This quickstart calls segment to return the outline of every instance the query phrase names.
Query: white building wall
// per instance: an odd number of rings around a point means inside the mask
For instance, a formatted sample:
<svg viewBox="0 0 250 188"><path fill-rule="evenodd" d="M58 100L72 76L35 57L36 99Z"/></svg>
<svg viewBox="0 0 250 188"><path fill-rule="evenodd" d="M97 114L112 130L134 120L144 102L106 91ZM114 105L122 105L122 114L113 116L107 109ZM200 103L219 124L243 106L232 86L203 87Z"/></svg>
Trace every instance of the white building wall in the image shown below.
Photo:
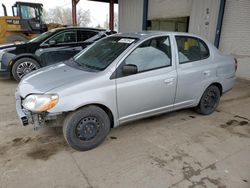
<svg viewBox="0 0 250 188"><path fill-rule="evenodd" d="M143 21L143 0L118 0L119 12L119 16L118 31L121 32L135 32L142 31Z"/></svg>
<svg viewBox="0 0 250 188"><path fill-rule="evenodd" d="M220 0L149 0L148 13L148 19L151 20L155 19L166 18L185 17L190 16L189 32L199 35L207 39L211 42L214 43L218 15Z"/></svg>
<svg viewBox="0 0 250 188"><path fill-rule="evenodd" d="M220 44L219 48L223 51L227 53L231 53L233 55L238 59L239 63L239 67L237 73L239 77L246 78L250 80L250 0L227 0L224 15Z"/></svg>
<svg viewBox="0 0 250 188"><path fill-rule="evenodd" d="M193 33L201 36L205 38L211 42L212 43L214 43L216 30L218 17L219 10L220 4L220 0L193 0L192 5L192 9L190 17L189 30L190 33Z"/></svg>
<svg viewBox="0 0 250 188"><path fill-rule="evenodd" d="M190 16L192 1L193 0L148 0L148 18L149 20L161 18L165 18L182 17Z"/></svg>

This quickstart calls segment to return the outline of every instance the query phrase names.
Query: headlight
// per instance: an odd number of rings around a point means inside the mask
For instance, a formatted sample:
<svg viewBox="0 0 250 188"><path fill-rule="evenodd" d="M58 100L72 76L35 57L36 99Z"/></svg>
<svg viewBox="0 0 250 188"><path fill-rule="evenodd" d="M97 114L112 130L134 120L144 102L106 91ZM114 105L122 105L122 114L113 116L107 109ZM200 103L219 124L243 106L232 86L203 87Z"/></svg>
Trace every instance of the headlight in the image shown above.
<svg viewBox="0 0 250 188"><path fill-rule="evenodd" d="M58 103L59 97L58 95L54 94L46 94L42 95L36 94L32 94L28 96L23 100L22 105L25 109L35 112L43 112L48 110L52 108Z"/></svg>

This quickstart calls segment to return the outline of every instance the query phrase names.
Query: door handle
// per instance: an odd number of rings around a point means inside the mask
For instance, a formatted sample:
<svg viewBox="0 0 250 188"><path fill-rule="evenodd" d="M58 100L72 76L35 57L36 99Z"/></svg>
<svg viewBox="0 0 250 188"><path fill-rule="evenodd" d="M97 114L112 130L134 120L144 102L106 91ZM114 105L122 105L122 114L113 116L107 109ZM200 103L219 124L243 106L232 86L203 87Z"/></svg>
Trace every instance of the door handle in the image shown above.
<svg viewBox="0 0 250 188"><path fill-rule="evenodd" d="M164 83L168 85L174 84L173 83L175 79L176 78L168 78L164 80Z"/></svg>

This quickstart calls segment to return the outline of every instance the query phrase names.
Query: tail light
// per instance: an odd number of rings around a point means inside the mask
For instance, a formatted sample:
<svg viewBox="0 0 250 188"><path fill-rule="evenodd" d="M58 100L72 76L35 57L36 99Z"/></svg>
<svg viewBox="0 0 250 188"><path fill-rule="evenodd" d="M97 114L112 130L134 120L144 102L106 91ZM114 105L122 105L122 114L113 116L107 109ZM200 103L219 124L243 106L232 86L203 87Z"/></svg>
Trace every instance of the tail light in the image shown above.
<svg viewBox="0 0 250 188"><path fill-rule="evenodd" d="M234 58L235 64L235 72L237 70L238 66L238 62L236 58Z"/></svg>

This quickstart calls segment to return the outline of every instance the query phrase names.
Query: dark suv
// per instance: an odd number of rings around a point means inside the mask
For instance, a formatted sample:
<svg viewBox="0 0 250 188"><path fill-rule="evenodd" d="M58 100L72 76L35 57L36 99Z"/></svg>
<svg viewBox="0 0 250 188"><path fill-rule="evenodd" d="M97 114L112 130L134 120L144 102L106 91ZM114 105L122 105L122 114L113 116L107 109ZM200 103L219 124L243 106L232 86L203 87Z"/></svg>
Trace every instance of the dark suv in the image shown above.
<svg viewBox="0 0 250 188"><path fill-rule="evenodd" d="M51 30L44 33L26 43L12 44L0 45L0 77L11 78L9 77L13 76L15 80L19 81L22 77L30 72L40 68L46 66L62 61L66 60L72 57L86 47L99 39L112 34L116 32L100 29L89 28L75 27L68 27L66 28L60 28Z"/></svg>

